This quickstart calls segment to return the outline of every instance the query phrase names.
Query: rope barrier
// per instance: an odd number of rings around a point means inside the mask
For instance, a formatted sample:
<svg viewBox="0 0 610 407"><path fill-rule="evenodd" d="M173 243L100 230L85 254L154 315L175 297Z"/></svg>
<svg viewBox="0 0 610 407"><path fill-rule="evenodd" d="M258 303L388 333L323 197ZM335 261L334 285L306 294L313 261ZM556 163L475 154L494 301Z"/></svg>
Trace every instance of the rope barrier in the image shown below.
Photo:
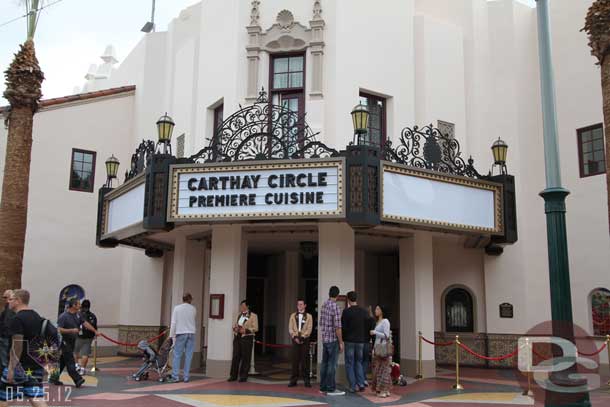
<svg viewBox="0 0 610 407"><path fill-rule="evenodd" d="M469 353L481 359L492 361L500 361L508 359L516 356L519 352L518 348L514 351L508 354L496 357L491 357L479 354L461 342L458 345ZM455 341L440 343L431 341L420 335L420 338L425 342L431 345L441 347L455 345ZM578 352L579 355L590 357L599 355L602 352L608 347L608 340L598 350L593 353L587 353L579 351ZM542 359L549 359L551 356L544 355L538 352L532 347L532 353Z"/></svg>
<svg viewBox="0 0 610 407"><path fill-rule="evenodd" d="M133 343L121 342L113 339L107 336L103 333L99 333L99 337L100 336L111 342L120 346L133 347L137 347L139 343ZM149 339L148 338L147 342L151 343L165 335L168 331L169 330L165 330L157 336Z"/></svg>
<svg viewBox="0 0 610 407"><path fill-rule="evenodd" d="M453 345L455 343L454 341L443 343L439 343L431 341L422 336L422 340L429 344L433 345L434 346L438 346L442 347L449 346Z"/></svg>
<svg viewBox="0 0 610 407"><path fill-rule="evenodd" d="M291 346L292 345L280 344L273 344L265 343L261 341L255 341L256 343L265 347L274 348L290 348Z"/></svg>
<svg viewBox="0 0 610 407"><path fill-rule="evenodd" d="M487 360L490 361L499 361L511 358L518 354L519 348L515 349L512 353L497 357L490 357L482 355L479 354L474 351L464 344L460 342L459 345L462 349L466 350L469 353L481 359Z"/></svg>
<svg viewBox="0 0 610 407"><path fill-rule="evenodd" d="M595 352L591 354L586 353L579 351L578 352L579 355L588 356L588 357L595 356L601 353L607 346L607 342L604 342L604 343L600 349Z"/></svg>
<svg viewBox="0 0 610 407"><path fill-rule="evenodd" d="M532 345L532 353L540 358L545 360L551 358L552 356L543 355L536 351Z"/></svg>

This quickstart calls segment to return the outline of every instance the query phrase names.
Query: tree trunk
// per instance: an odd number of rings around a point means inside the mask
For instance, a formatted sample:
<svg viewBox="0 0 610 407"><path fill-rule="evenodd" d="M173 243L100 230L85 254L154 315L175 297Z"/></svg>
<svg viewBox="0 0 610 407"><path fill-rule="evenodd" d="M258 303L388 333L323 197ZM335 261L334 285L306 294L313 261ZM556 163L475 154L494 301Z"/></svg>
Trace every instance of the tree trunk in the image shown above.
<svg viewBox="0 0 610 407"><path fill-rule="evenodd" d="M33 111L27 107L19 107L12 111L9 126L4 173L4 181L2 187L2 198L0 204L0 224L3 230L0 234L0 293L7 289L21 288L22 261L23 257L27 220L27 210L32 139Z"/></svg>
<svg viewBox="0 0 610 407"><path fill-rule="evenodd" d="M610 233L610 54L604 58L601 69L603 104L604 126L605 150L606 175L607 193L608 214L609 228Z"/></svg>
<svg viewBox="0 0 610 407"><path fill-rule="evenodd" d="M21 288L22 267L27 223L27 212L32 141L33 116L38 107L38 103L41 97L41 86L44 76L38 65L33 41L29 40L24 43L6 72L6 88L4 95L10 104L8 136L6 142L6 157L4 165L4 174L0 207L0 290Z"/></svg>

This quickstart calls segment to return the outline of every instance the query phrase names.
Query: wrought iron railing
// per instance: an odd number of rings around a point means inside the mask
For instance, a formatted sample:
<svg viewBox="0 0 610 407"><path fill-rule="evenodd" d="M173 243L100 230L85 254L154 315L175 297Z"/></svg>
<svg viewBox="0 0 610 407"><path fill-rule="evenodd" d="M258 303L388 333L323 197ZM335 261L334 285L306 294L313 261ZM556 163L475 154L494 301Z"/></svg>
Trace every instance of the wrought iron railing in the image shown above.
<svg viewBox="0 0 610 407"><path fill-rule="evenodd" d="M418 168L456 175L478 178L482 177L474 167L474 161L471 156L466 162L460 150L459 142L454 138L442 134L440 130L429 125L422 128L416 126L412 128L404 128L396 145L388 141L384 144L381 154L382 159Z"/></svg>
<svg viewBox="0 0 610 407"><path fill-rule="evenodd" d="M316 140L318 133L314 133L305 120L305 115L300 115L283 106L271 104L267 98L267 94L263 89L255 103L245 107L240 106L240 110L228 117L216 131L213 138L209 141L209 145L190 157L193 161L201 163L283 159L319 158L338 156L339 152Z"/></svg>

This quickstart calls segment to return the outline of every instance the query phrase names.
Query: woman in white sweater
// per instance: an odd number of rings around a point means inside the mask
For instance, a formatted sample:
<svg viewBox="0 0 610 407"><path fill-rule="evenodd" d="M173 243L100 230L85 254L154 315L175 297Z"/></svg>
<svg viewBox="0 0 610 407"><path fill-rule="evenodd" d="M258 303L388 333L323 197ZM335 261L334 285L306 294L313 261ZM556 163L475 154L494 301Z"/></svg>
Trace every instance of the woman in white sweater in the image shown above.
<svg viewBox="0 0 610 407"><path fill-rule="evenodd" d="M392 383L391 376L391 355L380 356L377 351L380 345L387 344L391 339L390 323L388 319L384 318L385 313L383 307L377 306L375 309L376 324L375 329L370 331L370 335L375 335L375 341L373 367L373 376L372 389L376 392L379 397L389 397Z"/></svg>

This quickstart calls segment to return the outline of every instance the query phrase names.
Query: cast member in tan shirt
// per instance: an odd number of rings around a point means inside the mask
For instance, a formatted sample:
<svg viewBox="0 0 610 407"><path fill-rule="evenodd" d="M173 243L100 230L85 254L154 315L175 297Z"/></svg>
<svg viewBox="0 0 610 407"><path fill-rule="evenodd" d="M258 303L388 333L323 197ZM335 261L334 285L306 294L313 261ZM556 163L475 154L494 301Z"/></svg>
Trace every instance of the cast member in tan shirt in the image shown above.
<svg viewBox="0 0 610 407"><path fill-rule="evenodd" d="M233 351L230 375L228 381L236 381L239 377L239 382L246 382L250 368L252 348L255 340L255 335L259 328L257 315L249 310L249 305L245 299L240 305L240 312L237 316L233 328L234 337L233 344Z"/></svg>
<svg viewBox="0 0 610 407"><path fill-rule="evenodd" d="M307 358L311 333L313 328L313 319L311 314L305 312L306 308L305 300L299 298L297 301L297 312L291 313L289 320L289 332L292 342L292 374L288 387L295 387L300 373L302 375L305 387L311 387L309 375L309 367L307 363Z"/></svg>

